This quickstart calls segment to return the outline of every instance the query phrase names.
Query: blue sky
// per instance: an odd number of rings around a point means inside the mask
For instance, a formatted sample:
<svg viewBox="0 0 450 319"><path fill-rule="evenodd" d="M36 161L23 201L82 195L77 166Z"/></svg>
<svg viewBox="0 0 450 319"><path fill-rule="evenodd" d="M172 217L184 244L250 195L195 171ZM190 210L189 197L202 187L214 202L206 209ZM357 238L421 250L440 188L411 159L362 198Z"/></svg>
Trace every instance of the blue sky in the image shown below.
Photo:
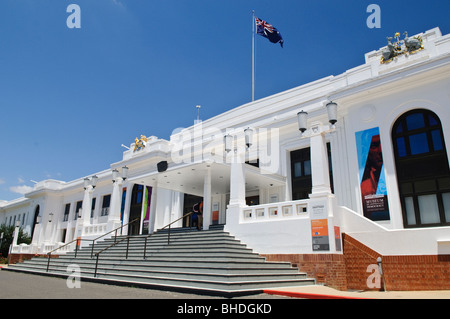
<svg viewBox="0 0 450 319"><path fill-rule="evenodd" d="M33 186L33 180L55 179L69 181L109 168L109 164L122 160L122 144L129 145L140 134L168 139L174 128L191 126L196 116L196 104L201 105L200 118L206 119L251 101L251 63L252 13L274 25L284 37L284 48L261 37L256 37L256 100L331 75L336 75L364 63L364 53L378 49L386 44L386 37L408 30L410 36L439 26L443 34L450 33L450 0L411 1L317 0L312 1L284 0L273 1L263 0L48 0L0 0L0 150L0 201L21 197L23 192ZM81 8L81 29L71 29L66 26L67 8L72 2ZM377 3L381 9L381 29L367 28L367 5Z"/></svg>

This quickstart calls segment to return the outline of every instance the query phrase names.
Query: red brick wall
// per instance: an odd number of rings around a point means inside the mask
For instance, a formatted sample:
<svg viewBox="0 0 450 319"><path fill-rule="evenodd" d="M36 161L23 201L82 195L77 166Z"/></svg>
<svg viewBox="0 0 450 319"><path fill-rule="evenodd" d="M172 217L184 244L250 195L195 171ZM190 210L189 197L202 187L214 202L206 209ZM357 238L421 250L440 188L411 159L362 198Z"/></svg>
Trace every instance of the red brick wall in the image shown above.
<svg viewBox="0 0 450 319"><path fill-rule="evenodd" d="M379 291L383 288L368 288L367 284L367 280L371 273L367 272L367 267L372 264L377 264L377 258L382 256L375 251L369 248L346 234L342 234L343 245L344 249L344 256L346 268L347 282L347 289L364 290L374 290ZM384 258L382 258L383 264L383 270L385 273Z"/></svg>
<svg viewBox="0 0 450 319"><path fill-rule="evenodd" d="M381 281L381 288L368 288L367 280L371 273L366 271L369 265L377 263L377 258L381 256L387 291L396 291L431 290L450 290L450 255L399 256L383 256L346 234L342 235L343 246L343 255L337 254L278 254L262 255L269 261L285 261L290 262L302 272L306 272L309 277L315 278L317 283L322 283L339 290L383 290L383 281Z"/></svg>
<svg viewBox="0 0 450 319"><path fill-rule="evenodd" d="M335 254L273 254L269 255L262 255L268 261L282 261L291 262L293 266L298 268L300 272L306 272L309 278L315 278L317 283L324 284L339 290L347 290L345 266L343 255Z"/></svg>
<svg viewBox="0 0 450 319"><path fill-rule="evenodd" d="M344 234L343 238L344 246L344 252L347 274L348 289L355 289L368 290L366 281L369 274L367 272L367 266L376 262L377 257L381 257L387 290L396 291L431 290L446 290L450 289L450 255L392 256L382 256L348 235Z"/></svg>
<svg viewBox="0 0 450 319"><path fill-rule="evenodd" d="M9 254L8 259L9 257L9 264L14 264L22 262L26 260L33 259L31 258L35 257L39 256L48 258L48 255L44 254L46 255L27 254ZM58 258L58 255L52 255L51 258Z"/></svg>

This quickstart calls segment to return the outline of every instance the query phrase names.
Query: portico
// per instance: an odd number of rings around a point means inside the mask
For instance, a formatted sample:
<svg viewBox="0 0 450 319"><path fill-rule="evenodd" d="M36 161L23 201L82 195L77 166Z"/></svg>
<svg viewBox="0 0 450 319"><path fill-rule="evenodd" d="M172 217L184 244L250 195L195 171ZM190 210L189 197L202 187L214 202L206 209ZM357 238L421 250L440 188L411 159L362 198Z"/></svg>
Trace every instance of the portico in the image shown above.
<svg viewBox="0 0 450 319"><path fill-rule="evenodd" d="M262 174L260 168L246 163L207 163L197 163L181 164L169 163L167 170L160 172L156 171L134 177L129 179L128 183L139 184L152 187L152 201L158 201L158 189L162 189L185 194L190 194L203 198L203 229L208 229L213 221L212 211L214 202L214 208L216 211L215 221L219 223L226 223L226 209L228 204L239 203L245 205L246 194L258 196L262 202L268 202L268 194L271 189L283 189L286 184L286 178L276 174ZM157 204L153 204L150 214L150 220L154 220L156 214ZM176 216L181 217L181 210ZM165 225L157 225L156 228L160 227Z"/></svg>

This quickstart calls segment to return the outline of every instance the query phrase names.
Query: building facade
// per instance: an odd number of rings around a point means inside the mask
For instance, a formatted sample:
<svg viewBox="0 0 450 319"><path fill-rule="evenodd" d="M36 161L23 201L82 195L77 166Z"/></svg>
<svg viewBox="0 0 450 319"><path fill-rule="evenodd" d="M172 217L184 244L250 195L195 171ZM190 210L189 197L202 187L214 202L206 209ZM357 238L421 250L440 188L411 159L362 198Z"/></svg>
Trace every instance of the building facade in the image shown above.
<svg viewBox="0 0 450 319"><path fill-rule="evenodd" d="M123 234L149 234L174 221L177 226L191 226L190 217L182 217L193 210L194 204L202 202L204 230L215 224L224 224L226 230L269 260L290 261L322 282L339 289L371 289L372 267L381 258L386 288L391 290L450 289L450 171L449 167L450 115L450 35L444 35L436 28L407 38L365 55L365 63L336 76L331 76L246 104L204 121L198 121L191 127L175 130L169 140L142 136L123 153L123 159L106 170L69 182L50 180L41 181L22 199L0 203L0 224L14 225L18 220L33 239L32 245L13 245L12 254L42 254L80 237L92 239L123 225Z"/></svg>

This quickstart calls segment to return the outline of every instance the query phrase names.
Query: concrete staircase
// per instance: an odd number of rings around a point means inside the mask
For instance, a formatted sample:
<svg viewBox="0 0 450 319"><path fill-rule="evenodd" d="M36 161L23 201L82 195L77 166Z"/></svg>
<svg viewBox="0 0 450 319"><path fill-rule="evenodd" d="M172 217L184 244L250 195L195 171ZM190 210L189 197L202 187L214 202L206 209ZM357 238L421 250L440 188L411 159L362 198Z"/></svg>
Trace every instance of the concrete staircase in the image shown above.
<svg viewBox="0 0 450 319"><path fill-rule="evenodd" d="M210 230L202 231L187 229L171 229L169 246L167 230L155 232L147 241L146 256L144 260L145 236L132 236L129 241L128 257L126 258L127 239L100 254L95 275L96 257L91 258L91 245L78 250L76 258L74 251L52 259L47 273L47 258L37 257L15 265L10 265L6 270L26 272L44 275L67 277L72 274L67 267L74 264L80 267L82 281L86 280L114 284L128 285L167 290L188 291L204 294L225 296L246 295L260 293L267 288L315 285L314 279L308 279L305 274L292 267L290 263L268 262L229 234L223 231L223 227L212 226ZM95 244L94 254L115 242L111 238ZM118 241L126 237L117 237Z"/></svg>

